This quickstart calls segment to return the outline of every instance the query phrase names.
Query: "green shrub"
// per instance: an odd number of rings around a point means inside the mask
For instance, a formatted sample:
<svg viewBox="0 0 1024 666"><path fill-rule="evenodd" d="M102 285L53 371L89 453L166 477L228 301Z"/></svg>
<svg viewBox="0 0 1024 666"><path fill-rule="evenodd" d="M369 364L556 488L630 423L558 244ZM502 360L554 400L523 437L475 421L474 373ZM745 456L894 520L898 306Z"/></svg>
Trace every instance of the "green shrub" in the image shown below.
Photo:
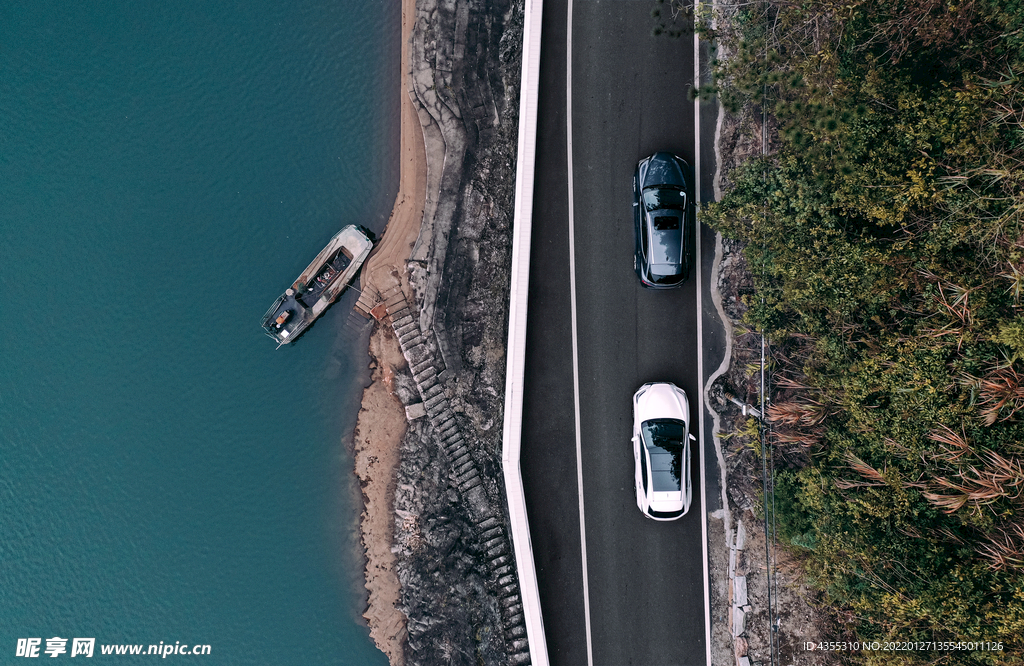
<svg viewBox="0 0 1024 666"><path fill-rule="evenodd" d="M742 240L758 293L748 301L747 325L768 335L787 383L774 404L813 405L822 418L812 424L780 421L774 429L781 449L795 441L805 448L804 467L775 474L775 507L780 536L801 556L806 573L832 603L857 617L853 630L864 640L1003 640L1008 651L958 654L952 664L1011 664L1024 631L1024 298L1024 132L1018 119L1024 100L1024 1L854 0L848 3L749 4L734 23L720 25L717 36L728 56L716 64L716 88L726 109L770 112L780 141L771 155L749 161L730 174L731 188L720 201L702 209L702 220L725 235ZM861 655L863 663L933 663L941 654Z"/></svg>

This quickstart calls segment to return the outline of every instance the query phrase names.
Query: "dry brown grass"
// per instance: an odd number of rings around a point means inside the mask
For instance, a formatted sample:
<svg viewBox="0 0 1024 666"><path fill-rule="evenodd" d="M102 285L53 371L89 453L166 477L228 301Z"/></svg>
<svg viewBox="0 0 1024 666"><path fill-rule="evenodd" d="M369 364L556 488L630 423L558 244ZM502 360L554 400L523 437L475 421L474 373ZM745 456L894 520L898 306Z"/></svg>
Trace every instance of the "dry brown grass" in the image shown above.
<svg viewBox="0 0 1024 666"><path fill-rule="evenodd" d="M844 456L850 468L856 472L865 480L861 481L852 481L839 479L834 483L841 489L847 489L865 487L875 487L889 485L885 475L874 468L859 458L851 452L847 452Z"/></svg>
<svg viewBox="0 0 1024 666"><path fill-rule="evenodd" d="M785 402L771 405L767 410L767 418L774 423L790 427L807 428L812 428L821 424L828 415L828 410L818 402L810 399L792 400Z"/></svg>
<svg viewBox="0 0 1024 666"><path fill-rule="evenodd" d="M923 495L930 503L948 513L954 513L968 505L977 511L1002 499L1007 499L1016 504L1024 497L1024 461L1016 456L1007 457L989 449L975 449L964 432L958 433L945 425L929 433L929 439L942 445L940 449L932 453L930 457L938 472L925 482L914 482L906 485L922 489Z"/></svg>
<svg viewBox="0 0 1024 666"><path fill-rule="evenodd" d="M1003 570L1024 567L1024 523L1018 522L1008 523L998 527L986 537L986 540L975 550L989 562L989 566L997 570Z"/></svg>
<svg viewBox="0 0 1024 666"><path fill-rule="evenodd" d="M940 312L945 314L950 319L943 325L936 328L926 328L922 330L922 334L927 337L936 339L952 336L956 339L958 352L962 350L963 344L970 339L972 330L975 324L975 317L971 302L971 294L981 287L977 286L969 288L946 281L929 271L919 271L922 275L936 286L937 292L934 298Z"/></svg>
<svg viewBox="0 0 1024 666"><path fill-rule="evenodd" d="M947 461L955 462L972 451L971 447L966 438L966 434L962 432L958 433L943 424L937 429L928 434L930 439L943 445L944 456Z"/></svg>
<svg viewBox="0 0 1024 666"><path fill-rule="evenodd" d="M1010 420L1024 405L1024 377L1011 365L1004 365L996 368L978 380L979 393L982 407L981 415L986 425L992 425L998 420Z"/></svg>

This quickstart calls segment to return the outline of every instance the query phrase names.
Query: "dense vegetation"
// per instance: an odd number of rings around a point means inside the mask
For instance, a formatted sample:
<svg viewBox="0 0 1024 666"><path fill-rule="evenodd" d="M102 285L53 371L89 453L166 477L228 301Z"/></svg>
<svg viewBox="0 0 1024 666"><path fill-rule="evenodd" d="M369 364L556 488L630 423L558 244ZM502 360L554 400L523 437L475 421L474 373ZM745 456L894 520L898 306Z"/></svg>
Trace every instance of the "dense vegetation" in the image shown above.
<svg viewBox="0 0 1024 666"><path fill-rule="evenodd" d="M773 347L771 435L777 454L775 501L781 535L801 555L809 575L859 640L1002 641L1003 651L862 653L856 658L867 663L1017 664L1024 649L1024 120L1024 0L779 0L743 6L715 35L700 15L697 24L720 45L716 91L725 107L759 114L763 99L777 136L770 156L747 163L731 174L727 196L703 211L703 220L726 235L742 239L758 287L747 314L748 324L766 333Z"/></svg>

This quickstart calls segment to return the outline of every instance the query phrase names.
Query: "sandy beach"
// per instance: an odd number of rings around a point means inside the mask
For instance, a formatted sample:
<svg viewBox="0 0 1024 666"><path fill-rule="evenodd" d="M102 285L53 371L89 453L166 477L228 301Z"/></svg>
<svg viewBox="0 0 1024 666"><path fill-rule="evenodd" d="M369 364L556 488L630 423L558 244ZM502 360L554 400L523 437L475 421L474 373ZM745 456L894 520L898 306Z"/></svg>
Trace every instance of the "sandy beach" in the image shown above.
<svg viewBox="0 0 1024 666"><path fill-rule="evenodd" d="M400 583L394 570L395 556L391 551L394 527L394 476L400 457L399 448L407 426L404 408L393 392L392 378L406 363L387 319L375 325L369 349L373 368L371 385L364 391L354 437L356 472L362 487L364 510L361 517L361 537L367 560L365 575L369 594L367 611L363 614L369 623L371 637L394 666L404 664L403 646L407 633L405 616L396 607L400 592ZM390 219L382 236L363 269L361 289L368 294L378 294L401 285L412 301L406 273L406 262L418 235L424 206L427 169L421 125L410 95L410 40L416 17L416 0L403 0L402 13L400 184Z"/></svg>
<svg viewBox="0 0 1024 666"><path fill-rule="evenodd" d="M394 569L395 557L391 550L394 526L393 512L394 498L394 471L400 460L399 446L407 426L404 409L394 393L393 382L394 374L406 364L390 326L378 325L370 339L370 353L373 358L372 383L364 392L354 437L355 470L360 482L364 503L364 510L361 515L361 535L367 559L366 586L369 592L367 610L364 615L368 622L371 636L393 665L404 664L403 645L406 635L405 617L395 606L399 598L400 585Z"/></svg>

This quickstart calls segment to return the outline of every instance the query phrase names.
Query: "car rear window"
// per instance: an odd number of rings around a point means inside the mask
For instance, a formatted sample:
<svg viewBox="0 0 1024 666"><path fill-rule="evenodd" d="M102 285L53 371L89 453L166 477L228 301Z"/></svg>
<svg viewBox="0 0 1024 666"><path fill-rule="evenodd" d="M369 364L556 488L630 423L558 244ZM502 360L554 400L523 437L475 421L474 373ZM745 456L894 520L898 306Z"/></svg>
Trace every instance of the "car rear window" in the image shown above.
<svg viewBox="0 0 1024 666"><path fill-rule="evenodd" d="M685 192L677 188L671 187L649 187L643 191L643 197L645 206L647 211L652 211L662 209L676 209L683 210L686 206L686 196Z"/></svg>
<svg viewBox="0 0 1024 666"><path fill-rule="evenodd" d="M653 220L654 230L661 231L678 230L680 227L680 219L676 216L655 216Z"/></svg>
<svg viewBox="0 0 1024 666"><path fill-rule="evenodd" d="M685 428L683 423L674 419L654 419L641 423L641 431L643 440L651 461L651 491L656 492L671 492L681 490L682 456L684 452Z"/></svg>
<svg viewBox="0 0 1024 666"><path fill-rule="evenodd" d="M681 279L681 272L667 275L662 275L654 273L651 274L651 281L657 284L673 284L678 283Z"/></svg>

